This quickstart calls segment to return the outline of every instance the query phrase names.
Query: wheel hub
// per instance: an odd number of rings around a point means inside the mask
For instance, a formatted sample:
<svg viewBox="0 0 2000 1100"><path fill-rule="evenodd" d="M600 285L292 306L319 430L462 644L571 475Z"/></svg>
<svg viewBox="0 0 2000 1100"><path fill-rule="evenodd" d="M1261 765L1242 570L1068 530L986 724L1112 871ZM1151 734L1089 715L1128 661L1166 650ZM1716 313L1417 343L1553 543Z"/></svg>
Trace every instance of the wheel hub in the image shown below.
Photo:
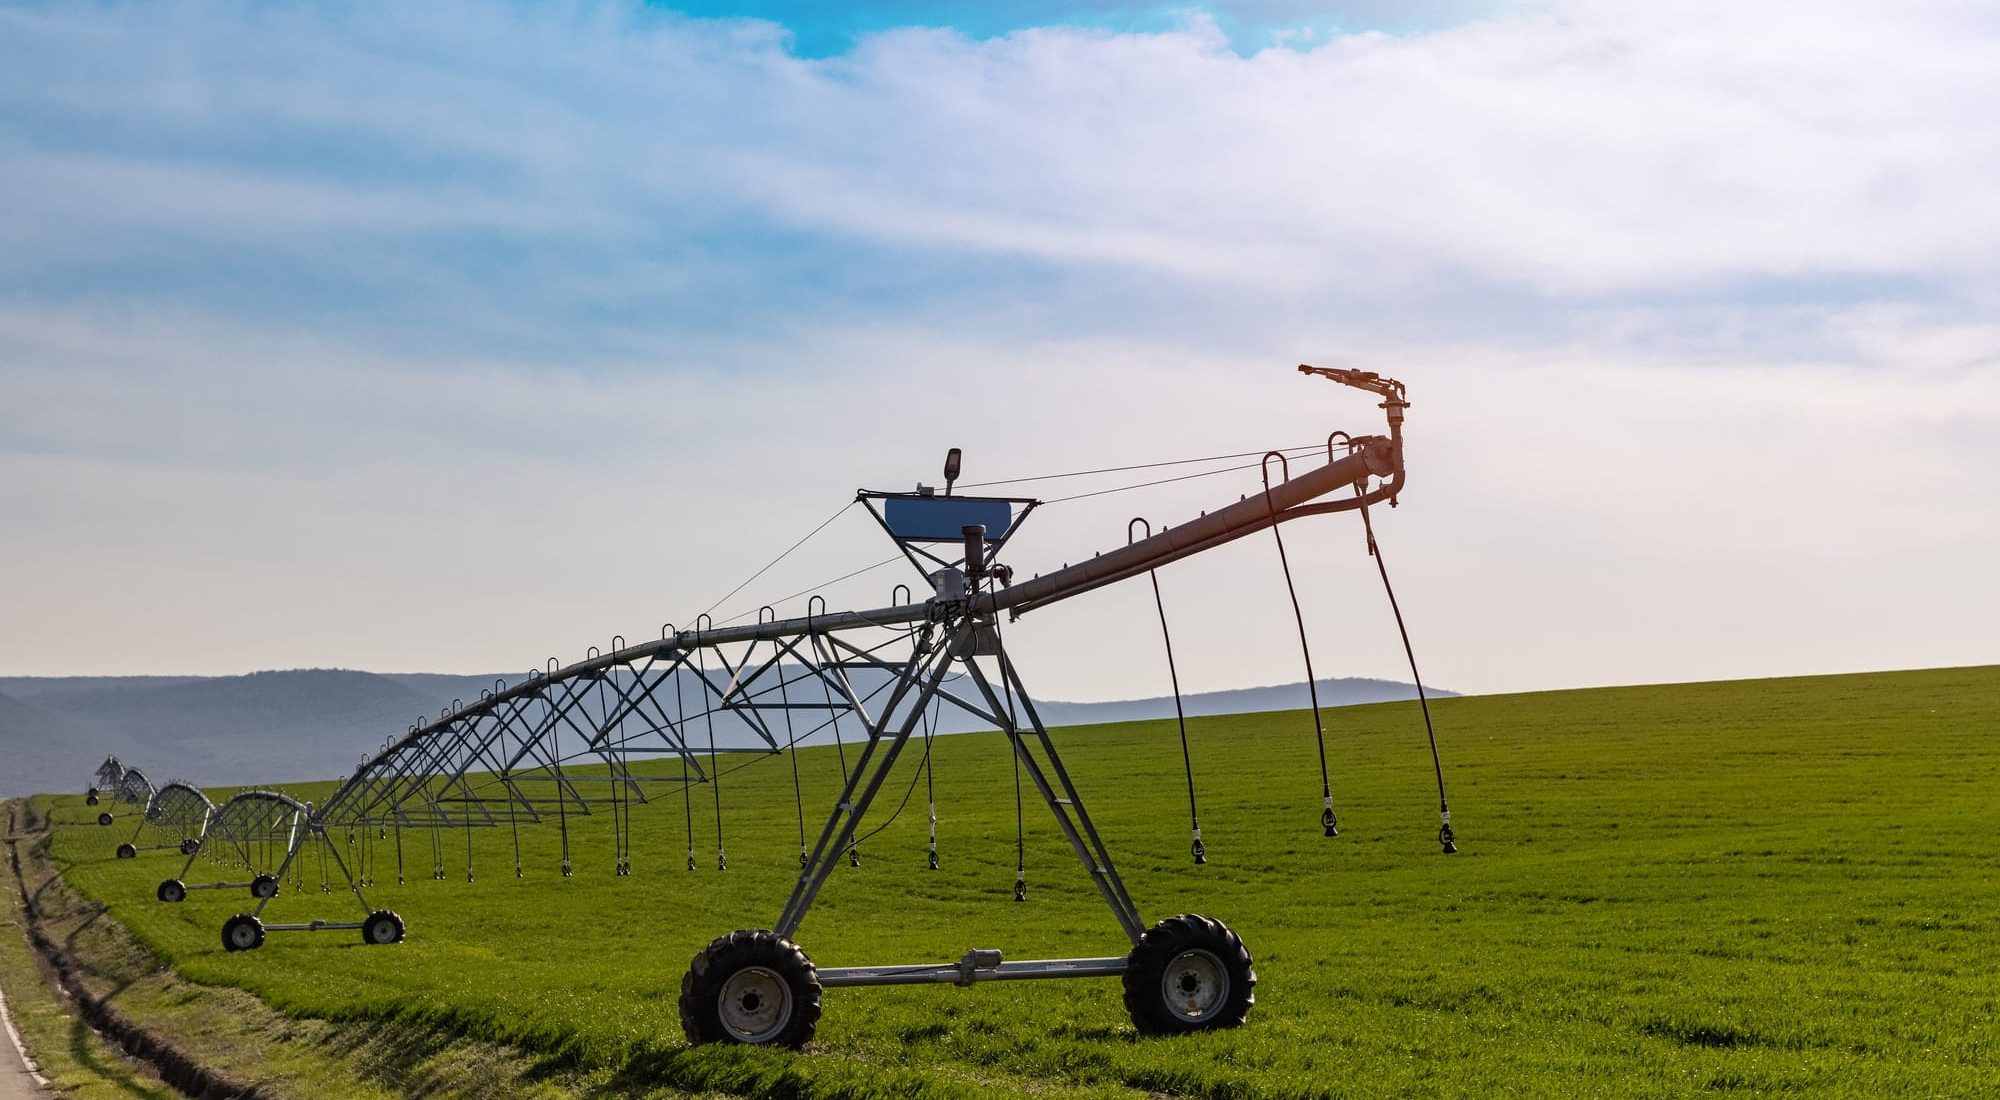
<svg viewBox="0 0 2000 1100"><path fill-rule="evenodd" d="M1166 968L1162 980L1163 999L1171 1012L1178 1018L1189 1023L1205 1022L1221 1011L1227 1000L1230 985L1227 970L1219 958L1206 950L1189 950L1175 957Z"/></svg>
<svg viewBox="0 0 2000 1100"><path fill-rule="evenodd" d="M779 974L769 968L752 966L738 971L725 982L718 998L719 1015L722 1023L738 1041L754 1044L768 1042L783 1032L792 1014L792 1000L789 986Z"/></svg>

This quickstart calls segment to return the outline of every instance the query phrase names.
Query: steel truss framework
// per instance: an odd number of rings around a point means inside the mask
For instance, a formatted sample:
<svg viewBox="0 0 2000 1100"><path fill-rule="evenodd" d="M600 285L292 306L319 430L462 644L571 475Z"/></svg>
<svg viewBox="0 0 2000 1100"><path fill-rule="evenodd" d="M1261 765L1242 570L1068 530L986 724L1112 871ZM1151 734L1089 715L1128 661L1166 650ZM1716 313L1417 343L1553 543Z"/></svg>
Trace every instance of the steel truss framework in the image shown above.
<svg viewBox="0 0 2000 1100"><path fill-rule="evenodd" d="M102 795L108 792L114 792L124 775L125 769L116 756L107 756L94 772L86 793L86 804L90 806L99 805ZM100 814L100 824L104 823Z"/></svg>
<svg viewBox="0 0 2000 1100"><path fill-rule="evenodd" d="M112 802L143 807L149 805L155 792L153 784L136 768L120 767L117 778L107 789ZM117 816L107 810L98 814L97 821L100 826L112 826ZM109 758L99 771L101 777L117 764L115 758ZM87 799L88 804L96 804L100 792L94 787Z"/></svg>
<svg viewBox="0 0 2000 1100"><path fill-rule="evenodd" d="M843 718L860 723L867 736L771 930L787 942L796 933L924 716L937 704L954 706L1000 729L1135 952L1132 956L1008 962L990 949L937 965L817 968L816 985L831 986L1120 975L1133 965L1149 931L1002 641L1001 620L1129 578L1303 516L1353 510L1396 497L1404 485L1402 386L1366 373L1300 368L1377 394L1388 414L1389 436L1329 436L1325 463L1293 477L1287 469L1261 493L1043 576L1008 585L1006 571L985 560L978 527L966 527L966 557L940 560L934 599L867 610L827 613L818 598L804 618L778 619L767 610L754 624L716 628L703 619L690 631L665 628L659 640L613 648L566 667L551 666L510 687L502 683L384 746L315 810L291 802L283 825L263 818L264 836L290 832L278 881L315 840L331 853L369 922L393 914L373 913L328 830L488 828L558 820L609 809L615 821L664 785L710 784L720 805L717 723L751 731L761 752L782 752ZM253 912L232 919L223 939L233 950L261 945L264 931L370 927L364 922L259 923L272 895L264 894ZM632 761L664 758L682 763L680 777L632 769ZM621 826L617 873L630 871L627 834ZM239 796L216 813L209 836L222 829ZM914 499L916 494L863 493L862 499ZM718 815L716 865L726 868ZM564 871L571 869L565 831Z"/></svg>
<svg viewBox="0 0 2000 1100"><path fill-rule="evenodd" d="M150 799L130 840L119 848L118 855L125 859L144 851L173 850L192 856L199 848L216 807L201 790L184 781L175 780L160 788Z"/></svg>
<svg viewBox="0 0 2000 1100"><path fill-rule="evenodd" d="M187 857L178 875L162 882L155 893L160 901L181 902L189 891L201 890L249 889L253 896L265 901L276 895L285 870L314 833L307 825L314 815L311 806L279 791L252 790L238 793L208 813L204 832L198 844L180 847ZM228 871L240 872L240 877L195 884L187 881L197 860L205 856Z"/></svg>
<svg viewBox="0 0 2000 1100"><path fill-rule="evenodd" d="M113 789L115 800L121 803L142 806L149 804L155 792L153 784L136 768L126 768Z"/></svg>

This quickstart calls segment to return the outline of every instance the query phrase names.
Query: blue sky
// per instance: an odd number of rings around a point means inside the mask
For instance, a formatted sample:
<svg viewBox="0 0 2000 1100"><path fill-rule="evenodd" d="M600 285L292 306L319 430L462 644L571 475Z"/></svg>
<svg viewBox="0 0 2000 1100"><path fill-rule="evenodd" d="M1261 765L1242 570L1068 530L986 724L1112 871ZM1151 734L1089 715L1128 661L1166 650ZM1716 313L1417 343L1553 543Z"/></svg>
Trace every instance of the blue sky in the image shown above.
<svg viewBox="0 0 2000 1100"><path fill-rule="evenodd" d="M915 482L954 444L982 477L1248 449L1365 425L1371 408L1300 388L1290 364L1339 361L1406 378L1414 395L1412 491L1389 529L1439 683L1466 691L1979 661L2000 657L2000 599L1985 560L2000 534L1990 486L2000 466L2000 146L1984 105L2000 100L1996 16L1975 3L1823 4L1804 25L1787 3L1450 5L1115 5L666 8L626 0L560 3L0 3L0 563L37 583L1 589L0 672L215 672L304 665L480 671L518 667L692 615L862 486ZM1191 621L1213 622L1186 670L1196 690L1277 681L1292 669L1264 547L1190 564L1174 581ZM1073 637L1121 637L1145 608L1110 590L1026 630L1058 697L1156 694L1143 648L1097 667L1064 652ZM1399 652L1349 531L1330 524L1298 546L1323 614L1370 640L1321 663L1344 674L1396 675ZM1130 510L1168 521L1243 488L1193 483L1099 510L1051 508L1012 548L1028 571L1121 541ZM874 560L870 531L837 529L766 597ZM884 599L873 575L839 600Z"/></svg>
<svg viewBox="0 0 2000 1100"><path fill-rule="evenodd" d="M1502 4L1480 0L1428 0L1321 3L1310 0L1239 0L1233 3L1175 4L1095 2L1064 0L1004 3L946 2L939 0L880 0L870 3L825 3L812 0L712 0L700 3L665 3L658 7L700 18L743 18L765 20L783 26L792 36L792 48L803 57L823 57L847 52L859 36L907 27L946 28L979 40L1026 29L1060 27L1095 30L1114 34L1157 33L1182 27L1191 19L1209 19L1227 37L1230 47L1240 53L1274 47L1303 48L1337 34L1373 31L1392 34L1419 33L1500 11Z"/></svg>

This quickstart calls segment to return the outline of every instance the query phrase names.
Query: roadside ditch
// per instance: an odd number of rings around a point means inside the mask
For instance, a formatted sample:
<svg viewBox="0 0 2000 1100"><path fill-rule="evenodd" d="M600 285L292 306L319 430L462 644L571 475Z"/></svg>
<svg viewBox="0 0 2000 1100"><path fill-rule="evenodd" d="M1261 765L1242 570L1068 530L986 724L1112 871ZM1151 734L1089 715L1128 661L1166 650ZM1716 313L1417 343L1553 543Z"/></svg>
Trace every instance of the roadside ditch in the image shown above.
<svg viewBox="0 0 2000 1100"><path fill-rule="evenodd" d="M670 1088L604 1088L608 1074L581 1074L525 1052L403 1021L331 1021L285 1016L245 990L188 982L150 952L96 900L69 886L50 847L52 823L38 800L17 799L5 804L10 818L6 872L22 906L25 936L55 997L113 1048L124 1051L182 1096L207 1100L376 1100L503 1096L552 1100L580 1096L681 1096Z"/></svg>

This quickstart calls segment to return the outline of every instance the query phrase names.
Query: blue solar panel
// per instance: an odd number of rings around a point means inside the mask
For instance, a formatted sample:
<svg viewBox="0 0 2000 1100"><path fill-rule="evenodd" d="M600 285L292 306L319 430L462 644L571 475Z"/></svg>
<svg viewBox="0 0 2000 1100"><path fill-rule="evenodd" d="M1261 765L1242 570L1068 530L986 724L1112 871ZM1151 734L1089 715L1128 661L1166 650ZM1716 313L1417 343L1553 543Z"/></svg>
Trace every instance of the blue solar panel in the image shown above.
<svg viewBox="0 0 2000 1100"><path fill-rule="evenodd" d="M989 542L1005 538L1013 521L1012 504L1006 500L958 497L898 497L885 498L883 509L884 521L895 538L907 541L955 541L963 539L962 528L971 525L984 525Z"/></svg>

